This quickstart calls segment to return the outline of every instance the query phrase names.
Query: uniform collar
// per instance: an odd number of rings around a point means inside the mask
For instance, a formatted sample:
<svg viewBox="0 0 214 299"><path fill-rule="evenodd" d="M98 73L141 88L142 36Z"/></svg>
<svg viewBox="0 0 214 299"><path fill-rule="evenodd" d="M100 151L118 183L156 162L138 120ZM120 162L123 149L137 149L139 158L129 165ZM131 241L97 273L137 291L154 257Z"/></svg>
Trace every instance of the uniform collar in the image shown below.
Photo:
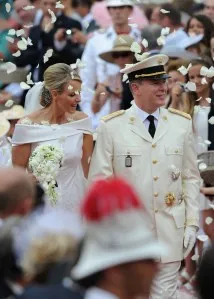
<svg viewBox="0 0 214 299"><path fill-rule="evenodd" d="M153 115L158 122L158 120L160 115L160 111L158 108L154 113L150 114L149 114L138 107L134 101L133 106L135 109L137 113L142 120L144 122L147 118L149 115Z"/></svg>

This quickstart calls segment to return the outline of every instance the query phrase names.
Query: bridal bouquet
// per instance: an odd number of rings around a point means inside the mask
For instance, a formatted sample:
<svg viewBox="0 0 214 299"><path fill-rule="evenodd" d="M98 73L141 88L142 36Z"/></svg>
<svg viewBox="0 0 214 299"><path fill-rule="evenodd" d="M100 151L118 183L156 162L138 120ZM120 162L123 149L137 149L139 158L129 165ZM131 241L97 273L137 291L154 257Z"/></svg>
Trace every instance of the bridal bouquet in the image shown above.
<svg viewBox="0 0 214 299"><path fill-rule="evenodd" d="M61 166L62 161L63 157L63 151L59 148L55 146L49 145L39 145L33 152L29 160L29 166L31 170L39 182L41 183L45 190L53 205L56 203L58 195L56 191L56 185L57 187L56 178L58 173Z"/></svg>

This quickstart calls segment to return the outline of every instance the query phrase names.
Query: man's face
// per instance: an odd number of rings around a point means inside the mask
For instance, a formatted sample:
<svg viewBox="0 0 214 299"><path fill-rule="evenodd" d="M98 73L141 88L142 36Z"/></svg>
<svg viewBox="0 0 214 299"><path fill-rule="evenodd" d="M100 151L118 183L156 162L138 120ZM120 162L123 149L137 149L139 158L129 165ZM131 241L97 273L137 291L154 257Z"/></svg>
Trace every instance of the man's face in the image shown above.
<svg viewBox="0 0 214 299"><path fill-rule="evenodd" d="M205 5L204 12L214 23L214 1L212 0L205 0Z"/></svg>
<svg viewBox="0 0 214 299"><path fill-rule="evenodd" d="M123 283L123 287L126 291L127 297L130 298L138 297L143 296L147 296L149 295L152 283L153 280L158 271L158 265L155 261L151 260L143 260L145 261L140 261L128 263L123 265L121 265L121 274L122 278L121 280Z"/></svg>
<svg viewBox="0 0 214 299"><path fill-rule="evenodd" d="M55 13L57 12L56 5L56 0L41 0L41 8L43 11L44 15L49 15L48 9L49 9Z"/></svg>
<svg viewBox="0 0 214 299"><path fill-rule="evenodd" d="M16 0L14 3L14 9L18 17L22 24L28 24L33 22L33 18L34 18L35 11L34 9L30 10L25 10L22 8L26 6L33 5L27 0Z"/></svg>
<svg viewBox="0 0 214 299"><path fill-rule="evenodd" d="M146 79L142 79L144 80L135 83L131 83L131 87L135 101L138 107L142 108L152 111L154 111L165 104L165 100L167 92L167 84L165 79L158 80Z"/></svg>
<svg viewBox="0 0 214 299"><path fill-rule="evenodd" d="M132 11L132 8L127 6L122 6L118 7L108 7L108 10L112 20L113 24L117 26L118 25L123 25L127 23L128 23L128 19Z"/></svg>

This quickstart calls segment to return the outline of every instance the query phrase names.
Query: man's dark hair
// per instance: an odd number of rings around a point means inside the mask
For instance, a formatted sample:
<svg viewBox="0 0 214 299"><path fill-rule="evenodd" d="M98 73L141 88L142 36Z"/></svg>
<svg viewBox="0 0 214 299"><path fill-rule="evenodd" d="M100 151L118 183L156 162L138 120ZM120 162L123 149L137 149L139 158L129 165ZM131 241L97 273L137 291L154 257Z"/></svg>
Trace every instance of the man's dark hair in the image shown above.
<svg viewBox="0 0 214 299"><path fill-rule="evenodd" d="M167 10L165 11L170 11L170 13L164 14L160 12L160 18L164 18L166 16L170 19L171 23L175 26L177 25L181 25L181 14L179 10L177 9L176 8L173 4L169 3L162 4L161 9Z"/></svg>
<svg viewBox="0 0 214 299"><path fill-rule="evenodd" d="M92 5L92 0L73 0L72 3L72 7L75 8L80 7L78 6L88 7L90 9Z"/></svg>

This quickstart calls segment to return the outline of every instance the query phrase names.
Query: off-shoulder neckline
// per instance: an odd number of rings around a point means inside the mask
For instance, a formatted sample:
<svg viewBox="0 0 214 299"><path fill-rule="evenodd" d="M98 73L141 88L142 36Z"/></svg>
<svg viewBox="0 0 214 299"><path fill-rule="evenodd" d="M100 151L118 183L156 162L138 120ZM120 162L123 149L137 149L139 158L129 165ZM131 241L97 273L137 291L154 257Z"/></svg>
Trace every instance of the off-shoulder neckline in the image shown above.
<svg viewBox="0 0 214 299"><path fill-rule="evenodd" d="M30 118L26 117L25 117L16 125L24 125L41 126L61 126L65 125L72 124L82 121L88 120L90 118L88 117L77 120L72 120L68 122L60 124L55 123L54 125L54 123L50 123L47 121L41 121L40 123L36 123L31 120Z"/></svg>

